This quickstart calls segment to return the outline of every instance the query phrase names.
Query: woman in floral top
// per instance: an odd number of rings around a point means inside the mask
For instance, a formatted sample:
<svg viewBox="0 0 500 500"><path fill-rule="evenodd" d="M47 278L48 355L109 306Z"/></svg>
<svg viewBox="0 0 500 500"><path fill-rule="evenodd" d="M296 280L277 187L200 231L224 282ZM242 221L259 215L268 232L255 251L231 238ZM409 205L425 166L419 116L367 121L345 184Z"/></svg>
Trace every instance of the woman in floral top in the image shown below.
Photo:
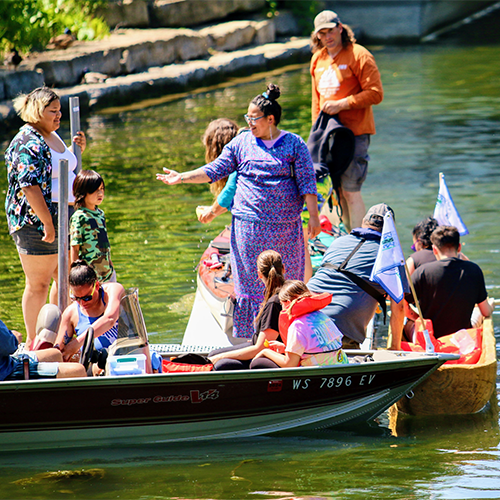
<svg viewBox="0 0 500 500"><path fill-rule="evenodd" d="M25 124L11 142L5 154L8 178L8 188L5 205L9 229L17 248L26 279L26 283L22 301L23 312L27 335L27 347L31 347L36 334L36 322L39 311L46 301L51 279L57 280L58 265L57 226L57 209L52 200L53 155L65 156L72 161L74 156L55 131L60 127L61 109L59 96L49 88L42 87L36 89L27 95L21 95L14 100L14 107ZM72 140L84 150L86 145L86 140L83 132L79 132ZM51 294L51 302L55 303L57 298L57 288L53 287Z"/></svg>
<svg viewBox="0 0 500 500"><path fill-rule="evenodd" d="M277 128L281 118L281 107L277 101L281 92L276 85L268 84L267 91L251 100L245 117L250 129L243 131L225 146L220 156L210 163L196 170L180 174L172 170L164 169L165 174L157 174L157 178L167 184L214 182L237 171L237 185L232 209L231 246L231 267L235 286L236 302L233 318L233 336L251 338L253 334L253 323L264 297L264 284L258 279L256 262L260 253L269 249L274 250L282 256L287 277L294 279L304 279L304 242L301 215L305 201L310 214L308 229L309 238L315 237L320 231L315 174L310 155L305 142L297 135Z"/></svg>

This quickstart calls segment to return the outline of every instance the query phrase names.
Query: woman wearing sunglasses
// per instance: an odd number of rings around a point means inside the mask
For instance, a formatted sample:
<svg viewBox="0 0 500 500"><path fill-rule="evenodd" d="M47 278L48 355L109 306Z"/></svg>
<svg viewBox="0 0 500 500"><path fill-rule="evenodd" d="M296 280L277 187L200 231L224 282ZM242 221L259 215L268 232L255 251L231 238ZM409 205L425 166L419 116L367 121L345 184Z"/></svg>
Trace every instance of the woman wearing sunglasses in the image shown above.
<svg viewBox="0 0 500 500"><path fill-rule="evenodd" d="M99 350L109 347L117 337L120 302L125 292L124 288L121 284L110 282L101 284L98 280L95 270L85 262L81 260L77 260L72 264L69 276L70 298L72 302L63 313L56 343L63 355L63 359L67 361L82 347L84 340L84 334L90 325L94 330L94 347Z"/></svg>
<svg viewBox="0 0 500 500"><path fill-rule="evenodd" d="M321 231L317 206L316 182L313 165L307 146L301 137L278 128L282 111L277 100L280 96L280 88L270 83L265 92L252 99L245 116L249 129L240 133L226 145L218 158L199 169L182 173L167 169L161 174L157 174L157 179L167 184L215 182L237 171L237 185L232 207L231 248L231 264L237 300L233 317L235 337L251 338L253 334L253 323L264 297L264 284L258 279L256 264L259 254L265 250L274 250L281 254L289 279L304 279L304 241L301 220L301 213L305 202L310 214L308 228L309 238L313 238Z"/></svg>

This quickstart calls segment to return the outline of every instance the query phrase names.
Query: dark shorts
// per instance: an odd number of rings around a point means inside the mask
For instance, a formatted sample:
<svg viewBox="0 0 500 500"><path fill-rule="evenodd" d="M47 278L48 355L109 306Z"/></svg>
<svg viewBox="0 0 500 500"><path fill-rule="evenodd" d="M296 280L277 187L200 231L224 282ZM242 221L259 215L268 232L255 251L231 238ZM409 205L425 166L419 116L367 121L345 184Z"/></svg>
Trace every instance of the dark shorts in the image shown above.
<svg viewBox="0 0 500 500"><path fill-rule="evenodd" d="M35 226L31 224L27 224L17 231L11 234L16 246L19 254L30 255L52 255L58 253L58 240L57 235L58 231L57 220L57 216L52 218L56 232L56 239L51 243L49 243L42 241L43 235L37 230Z"/></svg>
<svg viewBox="0 0 500 500"><path fill-rule="evenodd" d="M14 356L19 362L12 373L4 379L7 381L10 380L25 380L24 371L24 366L22 360L25 355L29 358L29 379L41 379L56 378L58 373L59 368L58 367L59 363L55 362L38 362L35 353L31 353L29 354L25 354L18 356Z"/></svg>
<svg viewBox="0 0 500 500"><path fill-rule="evenodd" d="M32 255L52 255L58 253L58 215L53 216L53 222L56 233L56 237L53 243L47 243L42 240L43 236L33 225L28 224L19 230L13 233L12 236L17 248L19 254ZM68 210L68 218L71 218L71 215L75 212L74 206L69 205ZM70 239L69 229L68 230L68 246ZM52 203L57 207L58 203Z"/></svg>
<svg viewBox="0 0 500 500"><path fill-rule="evenodd" d="M356 192L361 190L361 187L366 178L368 169L368 163L369 159L368 150L370 143L370 134L364 134L355 137L355 150L353 159L347 169L341 177L341 186L343 190L351 192Z"/></svg>

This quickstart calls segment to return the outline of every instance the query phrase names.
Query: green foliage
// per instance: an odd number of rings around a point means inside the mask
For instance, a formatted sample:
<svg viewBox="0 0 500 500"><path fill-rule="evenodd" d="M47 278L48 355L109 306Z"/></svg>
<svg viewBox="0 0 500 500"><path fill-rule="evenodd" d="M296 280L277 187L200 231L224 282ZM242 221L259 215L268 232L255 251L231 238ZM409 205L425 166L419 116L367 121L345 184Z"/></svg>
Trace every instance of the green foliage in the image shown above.
<svg viewBox="0 0 500 500"><path fill-rule="evenodd" d="M293 13L299 25L304 36L309 36L312 30L314 17L321 11L324 9L324 2L317 0L266 0L267 6L267 16L272 17L278 13L280 9L289 10Z"/></svg>
<svg viewBox="0 0 500 500"><path fill-rule="evenodd" d="M0 52L6 52L14 47L24 54L31 51L44 49L51 37L62 34L66 28L70 29L78 40L90 40L105 37L109 32L109 28L102 19L94 16L96 9L106 4L106 0L2 0L0 4Z"/></svg>

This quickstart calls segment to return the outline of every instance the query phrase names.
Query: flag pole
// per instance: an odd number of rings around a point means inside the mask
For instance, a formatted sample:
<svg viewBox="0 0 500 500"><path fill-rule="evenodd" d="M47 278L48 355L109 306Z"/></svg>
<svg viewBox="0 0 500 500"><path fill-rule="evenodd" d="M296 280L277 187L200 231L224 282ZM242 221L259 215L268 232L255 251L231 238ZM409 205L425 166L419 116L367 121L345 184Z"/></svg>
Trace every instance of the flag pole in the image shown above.
<svg viewBox="0 0 500 500"><path fill-rule="evenodd" d="M423 316L418 298L410 275L406 261L405 262L405 268L408 278L409 285L414 298L416 307L417 307L418 313L422 323L426 347L426 353L433 353L435 352L433 343L431 341L428 330L426 328L425 322Z"/></svg>

